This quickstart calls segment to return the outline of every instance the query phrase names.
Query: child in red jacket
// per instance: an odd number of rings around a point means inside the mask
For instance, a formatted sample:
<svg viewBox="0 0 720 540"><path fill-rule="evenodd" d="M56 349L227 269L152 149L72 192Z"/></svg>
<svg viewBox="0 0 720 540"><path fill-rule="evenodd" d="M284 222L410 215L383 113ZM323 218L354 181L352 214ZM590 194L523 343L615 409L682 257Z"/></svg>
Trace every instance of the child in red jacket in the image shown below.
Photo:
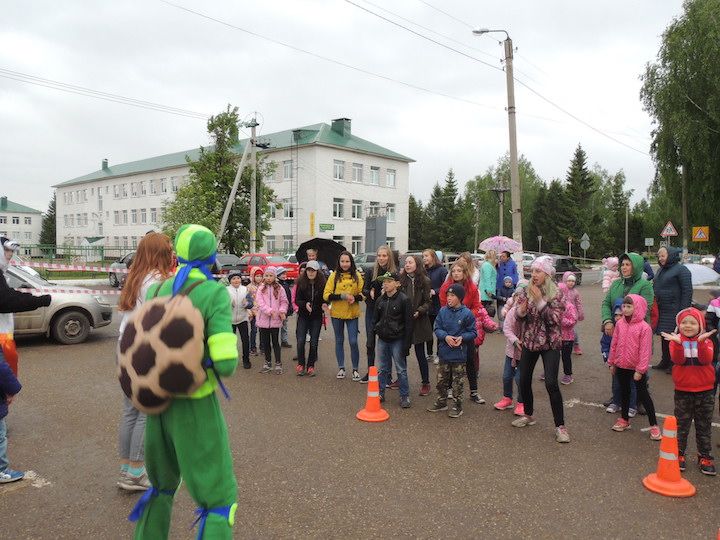
<svg viewBox="0 0 720 540"><path fill-rule="evenodd" d="M713 344L710 338L716 331L705 332L704 318L701 312L694 308L687 308L677 313L676 320L679 333L662 333L663 338L669 341L671 359L673 363L672 376L675 386L675 414L678 424L679 470L684 471L686 467L685 453L690 426L695 421L696 440L699 466L703 474L714 476L716 472L711 452L711 430L714 402L715 371L712 364L713 354Z"/></svg>

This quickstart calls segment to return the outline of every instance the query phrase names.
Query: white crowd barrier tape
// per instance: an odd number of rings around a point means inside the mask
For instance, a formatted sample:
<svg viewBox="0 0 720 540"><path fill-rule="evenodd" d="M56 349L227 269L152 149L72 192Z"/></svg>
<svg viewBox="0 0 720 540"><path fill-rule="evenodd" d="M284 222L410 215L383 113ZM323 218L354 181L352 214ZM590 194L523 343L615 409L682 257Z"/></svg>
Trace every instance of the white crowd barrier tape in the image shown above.
<svg viewBox="0 0 720 540"><path fill-rule="evenodd" d="M36 294L36 295L43 294L89 294L103 296L120 295L122 291L114 289L96 289L74 288L64 288L54 287L52 288L21 288L15 289L21 292Z"/></svg>
<svg viewBox="0 0 720 540"><path fill-rule="evenodd" d="M25 266L33 268L38 268L51 270L70 271L81 271L97 273L103 273L126 274L130 273L128 268L114 268L99 266L50 263L27 261L11 261L10 264L18 266ZM218 278L227 277L227 273L223 274L213 274L213 277Z"/></svg>

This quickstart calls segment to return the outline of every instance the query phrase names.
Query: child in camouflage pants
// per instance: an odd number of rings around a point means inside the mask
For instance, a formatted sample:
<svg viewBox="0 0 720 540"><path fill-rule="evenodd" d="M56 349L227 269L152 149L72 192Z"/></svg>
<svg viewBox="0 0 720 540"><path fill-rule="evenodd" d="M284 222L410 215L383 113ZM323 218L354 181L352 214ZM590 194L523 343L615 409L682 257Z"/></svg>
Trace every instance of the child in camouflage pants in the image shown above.
<svg viewBox="0 0 720 540"><path fill-rule="evenodd" d="M465 292L464 287L458 283L454 283L447 289L447 305L440 310L435 321L434 332L438 339L438 355L439 359L437 388L438 396L433 405L427 409L430 413L447 410L448 391L451 386L454 404L447 416L456 418L463 414L462 406L463 388L467 347L471 347L477 335L475 316L463 303Z"/></svg>

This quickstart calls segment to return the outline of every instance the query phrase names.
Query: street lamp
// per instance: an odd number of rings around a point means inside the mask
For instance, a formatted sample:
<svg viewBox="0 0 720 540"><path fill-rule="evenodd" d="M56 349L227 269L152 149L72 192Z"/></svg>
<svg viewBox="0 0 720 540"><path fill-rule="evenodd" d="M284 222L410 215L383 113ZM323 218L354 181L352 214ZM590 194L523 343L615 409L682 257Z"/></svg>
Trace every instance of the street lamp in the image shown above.
<svg viewBox="0 0 720 540"><path fill-rule="evenodd" d="M499 235L502 236L504 235L504 199L505 193L509 191L509 188L505 187L499 179L494 187L489 188L489 192L490 191L494 192L497 198L499 205Z"/></svg>
<svg viewBox="0 0 720 540"><path fill-rule="evenodd" d="M515 110L513 65L513 47L511 38L506 30L498 29L477 28L472 31L474 35L482 35L492 33L503 33L507 36L504 41L506 84L507 88L510 161L510 170L511 182L510 189L511 197L512 233L513 239L522 245L522 229L521 196L518 162Z"/></svg>

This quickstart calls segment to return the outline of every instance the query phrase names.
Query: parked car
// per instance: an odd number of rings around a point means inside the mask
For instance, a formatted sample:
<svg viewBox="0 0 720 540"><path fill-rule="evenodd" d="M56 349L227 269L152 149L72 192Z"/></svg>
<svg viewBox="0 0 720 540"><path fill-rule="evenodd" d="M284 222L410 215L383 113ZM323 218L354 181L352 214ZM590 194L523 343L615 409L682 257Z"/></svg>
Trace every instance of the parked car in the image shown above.
<svg viewBox="0 0 720 540"><path fill-rule="evenodd" d="M357 268L363 276L371 273L374 267L375 262L376 258L376 253L365 253L354 256L355 263Z"/></svg>
<svg viewBox="0 0 720 540"><path fill-rule="evenodd" d="M127 273L121 272L113 272L114 269L129 269L135 256L135 250L123 256L117 261L111 263L110 268L111 270L108 276L111 287L121 287L127 277Z"/></svg>
<svg viewBox="0 0 720 540"><path fill-rule="evenodd" d="M259 267L264 270L267 266L283 267L287 269L287 277L292 280L297 279L299 275L299 264L288 262L286 258L280 255L261 253L255 253L242 256L237 266L243 275L249 276L249 267Z"/></svg>
<svg viewBox="0 0 720 540"><path fill-rule="evenodd" d="M563 274L567 271L573 272L576 276L577 285L582 285L582 270L578 267L573 259L567 256L563 256L551 255L556 270L555 281L561 281ZM531 269L529 265L523 268L524 277L527 279L531 279Z"/></svg>
<svg viewBox="0 0 720 540"><path fill-rule="evenodd" d="M216 257L216 263L213 267L212 272L215 274L226 275L233 271L238 271L242 272L241 258L233 254L224 254L218 253Z"/></svg>
<svg viewBox="0 0 720 540"><path fill-rule="evenodd" d="M714 264L716 259L715 256L711 255L704 255L701 260L701 264L705 264L712 265Z"/></svg>
<svg viewBox="0 0 720 540"><path fill-rule="evenodd" d="M86 340L92 328L98 328L109 325L112 319L112 307L103 296L85 294L53 292L54 289L61 289L39 276L31 274L16 266L10 266L5 273L9 288L47 289L52 298L49 307L42 307L32 311L15 314L15 336L41 334L52 337L61 344L77 344Z"/></svg>
<svg viewBox="0 0 720 540"><path fill-rule="evenodd" d="M293 263L298 263L296 255L294 253L292 254L288 254L285 256L287 261Z"/></svg>

